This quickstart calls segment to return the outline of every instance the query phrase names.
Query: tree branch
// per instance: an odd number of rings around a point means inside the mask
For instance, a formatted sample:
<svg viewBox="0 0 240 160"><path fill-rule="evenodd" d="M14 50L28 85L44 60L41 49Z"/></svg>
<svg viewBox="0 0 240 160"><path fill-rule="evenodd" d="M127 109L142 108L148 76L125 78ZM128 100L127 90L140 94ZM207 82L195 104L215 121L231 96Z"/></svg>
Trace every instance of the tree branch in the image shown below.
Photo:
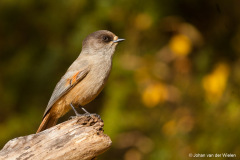
<svg viewBox="0 0 240 160"><path fill-rule="evenodd" d="M16 138L9 141L3 148L0 152L0 159L8 160L12 159L21 160L45 160L49 159L54 160L54 159L75 160L90 160L106 151L111 145L111 140L108 136L103 133L103 121L96 116L81 116L62 123L58 125L43 131L39 133Z"/></svg>

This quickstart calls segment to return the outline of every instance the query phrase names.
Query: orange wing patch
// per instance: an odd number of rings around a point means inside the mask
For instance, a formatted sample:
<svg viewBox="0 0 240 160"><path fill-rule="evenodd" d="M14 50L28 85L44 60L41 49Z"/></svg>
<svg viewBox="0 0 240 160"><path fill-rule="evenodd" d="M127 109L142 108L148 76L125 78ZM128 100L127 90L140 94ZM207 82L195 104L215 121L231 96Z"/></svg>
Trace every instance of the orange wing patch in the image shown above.
<svg viewBox="0 0 240 160"><path fill-rule="evenodd" d="M77 81L78 76L80 72L81 71L78 72L70 78L68 80L67 78L66 86L70 85L70 86L76 83Z"/></svg>

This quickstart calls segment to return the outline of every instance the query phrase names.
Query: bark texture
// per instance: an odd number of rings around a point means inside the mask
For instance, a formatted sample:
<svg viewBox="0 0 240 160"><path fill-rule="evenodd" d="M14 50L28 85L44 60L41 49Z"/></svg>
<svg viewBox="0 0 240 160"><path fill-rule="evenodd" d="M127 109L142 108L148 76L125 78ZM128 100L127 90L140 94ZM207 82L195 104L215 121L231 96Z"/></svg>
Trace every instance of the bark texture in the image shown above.
<svg viewBox="0 0 240 160"><path fill-rule="evenodd" d="M111 140L108 136L103 133L103 127L104 123L99 117L94 115L92 116L84 116L76 117L39 133L16 138L9 141L3 148L0 152L0 160L12 160L14 159L19 160L59 160L90 160L106 151L111 145Z"/></svg>

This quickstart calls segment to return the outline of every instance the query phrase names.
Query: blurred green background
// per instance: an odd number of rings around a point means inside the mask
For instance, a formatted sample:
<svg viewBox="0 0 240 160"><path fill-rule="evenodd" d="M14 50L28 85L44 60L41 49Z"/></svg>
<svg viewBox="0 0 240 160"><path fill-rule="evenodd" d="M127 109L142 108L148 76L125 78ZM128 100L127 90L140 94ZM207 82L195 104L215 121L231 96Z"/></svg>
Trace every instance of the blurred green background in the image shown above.
<svg viewBox="0 0 240 160"><path fill-rule="evenodd" d="M86 0L34 1L0 0L0 144L1 148L9 140L16 137L35 133L40 123L46 106L56 84L81 51L81 43L85 36L97 30L104 29L110 30L120 37L127 40L117 46L113 62L113 68L108 82L102 93L91 103L85 108L91 112L100 114L105 124L104 130L111 138L113 142L112 147L99 158L107 160L167 160L175 159L182 160L189 159L189 153L213 154L218 153L233 153L240 159L240 55L240 0L194 0L152 0L148 1L138 0L111 0L100 1L94 0ZM62 119L62 121L73 115L72 111Z"/></svg>

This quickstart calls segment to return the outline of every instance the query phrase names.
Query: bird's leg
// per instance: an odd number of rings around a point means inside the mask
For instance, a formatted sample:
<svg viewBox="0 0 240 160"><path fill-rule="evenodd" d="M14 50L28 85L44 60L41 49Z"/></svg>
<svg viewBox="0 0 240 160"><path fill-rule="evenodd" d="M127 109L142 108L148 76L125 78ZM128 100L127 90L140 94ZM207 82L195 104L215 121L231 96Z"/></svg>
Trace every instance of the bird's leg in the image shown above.
<svg viewBox="0 0 240 160"><path fill-rule="evenodd" d="M79 114L75 108L72 104L71 102L70 104L71 108L72 108L76 115L77 116L82 116L84 114Z"/></svg>
<svg viewBox="0 0 240 160"><path fill-rule="evenodd" d="M86 114L91 115L85 108L81 107L81 108L85 113Z"/></svg>
<svg viewBox="0 0 240 160"><path fill-rule="evenodd" d="M71 108L72 108L76 115L77 116L81 116L86 115L92 117L93 115L99 117L97 118L101 119L100 115L99 115L95 113L89 113L85 108L81 107L81 109L86 113L82 114L79 114L75 108L72 104L71 102L70 104ZM74 117L69 117L72 118Z"/></svg>
<svg viewBox="0 0 240 160"><path fill-rule="evenodd" d="M99 117L97 118L101 119L100 115L99 115L95 113L89 113L85 108L81 107L81 109L86 113L83 115L87 115L92 117L93 115Z"/></svg>

